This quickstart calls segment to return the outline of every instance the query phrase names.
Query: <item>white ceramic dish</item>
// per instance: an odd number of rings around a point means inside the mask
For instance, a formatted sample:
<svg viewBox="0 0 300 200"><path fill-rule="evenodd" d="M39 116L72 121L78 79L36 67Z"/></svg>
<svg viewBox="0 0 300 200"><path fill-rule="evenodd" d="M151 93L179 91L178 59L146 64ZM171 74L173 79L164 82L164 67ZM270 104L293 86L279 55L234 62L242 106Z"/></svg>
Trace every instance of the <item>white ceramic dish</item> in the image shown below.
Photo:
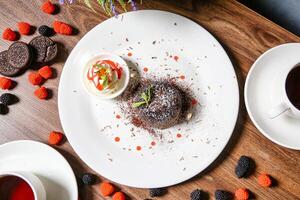
<svg viewBox="0 0 300 200"><path fill-rule="evenodd" d="M101 175L115 182L130 186L144 188L153 188L173 185L184 181L196 175L210 165L220 154L230 138L236 122L239 106L239 92L235 73L232 65L225 51L215 38L199 25L184 17L172 13L152 10L145 10L141 11L131 12L107 20L97 26L84 36L71 53L67 60L62 73L59 88L58 103L61 122L66 135L71 145L84 162ZM163 135L164 141L158 140L145 131L130 124L126 115L122 114L119 104L116 100L100 101L88 97L80 80L83 64L88 56L100 50L108 51L119 55L129 63L134 64L141 75L146 76L150 74L160 77L175 77L179 84L185 85L193 91L196 99L200 102L197 106L192 120L187 124L180 124L158 133ZM175 136L179 133L183 136L179 139ZM156 146L149 145L154 139ZM121 141L115 142L115 137L119 137ZM142 147L141 151L136 150L137 146ZM120 119L115 116L120 115Z"/></svg>
<svg viewBox="0 0 300 200"><path fill-rule="evenodd" d="M284 100L284 95L282 95L282 88L285 80L281 78L283 72L300 62L300 43L290 43L288 44L284 44L271 49L266 52L258 58L251 68L248 74L245 86L245 101L248 113L252 121L262 134L275 143L288 148L300 150L299 129L300 131L300 120L291 118L285 113L273 119L269 117L270 110Z"/></svg>
<svg viewBox="0 0 300 200"><path fill-rule="evenodd" d="M75 176L70 166L63 156L61 155L55 150L49 146L38 142L27 140L20 140L7 143L0 145L0 169L1 173L7 172L32 173L39 178L43 185L46 191L46 199L49 200L65 199L72 200L78 200L78 192L76 180Z"/></svg>

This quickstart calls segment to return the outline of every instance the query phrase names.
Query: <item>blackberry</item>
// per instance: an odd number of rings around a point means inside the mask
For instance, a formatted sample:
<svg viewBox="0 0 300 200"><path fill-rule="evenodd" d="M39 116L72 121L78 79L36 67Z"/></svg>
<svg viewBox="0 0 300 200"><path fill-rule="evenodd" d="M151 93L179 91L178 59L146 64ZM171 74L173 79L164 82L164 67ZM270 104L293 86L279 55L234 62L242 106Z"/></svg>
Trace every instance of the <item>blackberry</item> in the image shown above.
<svg viewBox="0 0 300 200"><path fill-rule="evenodd" d="M83 173L82 180L83 184L88 185L92 185L96 183L97 181L97 176L93 174L89 173L85 173L84 175Z"/></svg>
<svg viewBox="0 0 300 200"><path fill-rule="evenodd" d="M242 155L238 161L237 165L235 169L235 174L236 174L238 178L240 178L244 177L248 175L250 170L252 159L249 157L243 155L243 157Z"/></svg>
<svg viewBox="0 0 300 200"><path fill-rule="evenodd" d="M5 106L11 105L16 102L17 98L15 95L9 93L5 93L1 95L0 98L0 102L5 105L7 105Z"/></svg>
<svg viewBox="0 0 300 200"><path fill-rule="evenodd" d="M1 103L0 104L0 115L4 115L7 114L9 110L7 106Z"/></svg>
<svg viewBox="0 0 300 200"><path fill-rule="evenodd" d="M39 27L38 30L39 33L44 36L52 36L54 32L53 33L53 29L45 25L43 25Z"/></svg>
<svg viewBox="0 0 300 200"><path fill-rule="evenodd" d="M232 200L233 198L232 194L230 192L223 190L216 190L215 193L215 199L218 200Z"/></svg>
<svg viewBox="0 0 300 200"><path fill-rule="evenodd" d="M150 189L149 192L150 197L158 197L162 196L166 193L166 189L164 188L152 188L154 189Z"/></svg>
<svg viewBox="0 0 300 200"><path fill-rule="evenodd" d="M199 189L197 189L193 191L190 195L191 200L201 200L201 199L203 195L202 196L202 191Z"/></svg>

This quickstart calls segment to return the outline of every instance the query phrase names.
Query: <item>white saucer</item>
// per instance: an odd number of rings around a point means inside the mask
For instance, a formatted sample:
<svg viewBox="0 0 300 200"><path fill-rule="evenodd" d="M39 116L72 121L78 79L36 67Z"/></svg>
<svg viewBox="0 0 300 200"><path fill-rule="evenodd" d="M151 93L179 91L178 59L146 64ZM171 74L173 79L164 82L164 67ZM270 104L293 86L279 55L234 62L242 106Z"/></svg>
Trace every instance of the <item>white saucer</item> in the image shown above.
<svg viewBox="0 0 300 200"><path fill-rule="evenodd" d="M255 125L259 130L262 133L269 139L274 142L285 147L293 149L300 150L299 129L300 131L300 120L296 120L284 114L274 119L268 118L268 113L272 107L276 105L280 102L282 97L278 94L283 83L279 81L278 77L283 70L300 62L300 43L290 43L288 44L281 45L267 51L256 60L248 74L245 86L245 101L249 116Z"/></svg>
<svg viewBox="0 0 300 200"><path fill-rule="evenodd" d="M75 176L72 169L64 157L55 150L49 146L38 142L27 140L20 140L7 143L0 145L0 171L25 171L34 173L42 182L46 190L47 196L47 200L78 200L78 192L76 180Z"/></svg>

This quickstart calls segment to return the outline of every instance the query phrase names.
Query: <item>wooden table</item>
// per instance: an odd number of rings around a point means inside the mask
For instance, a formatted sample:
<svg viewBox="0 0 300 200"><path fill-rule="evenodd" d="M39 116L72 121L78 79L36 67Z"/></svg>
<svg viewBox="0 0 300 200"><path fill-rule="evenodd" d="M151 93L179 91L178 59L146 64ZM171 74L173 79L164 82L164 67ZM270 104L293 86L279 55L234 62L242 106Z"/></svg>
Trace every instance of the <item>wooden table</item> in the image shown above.
<svg viewBox="0 0 300 200"><path fill-rule="evenodd" d="M165 10L177 13L192 19L210 31L223 45L229 54L239 78L241 101L240 113L236 129L232 138L224 151L214 163L204 172L184 183L169 188L168 194L159 199L178 200L188 200L191 191L197 188L202 188L209 193L210 199L214 199L213 195L215 190L219 188L231 191L241 187L245 187L251 190L255 195L256 199L281 200L289 200L300 199L300 151L289 150L273 143L264 137L255 127L247 115L243 101L243 87L246 76L253 62L266 50L277 45L289 42L300 42L300 38L285 30L233 0L217 0L188 2L183 0L179 1L169 0L145 0L140 8ZM52 66L57 70L57 78L47 81L44 85L53 91L53 96L50 100L44 101L37 100L33 95L34 87L28 83L26 74L14 79L18 84L11 92L19 95L20 101L17 105L11 106L10 113L6 116L0 116L0 143L23 139L31 139L43 142L47 142L48 133L53 130L62 130L58 114L57 103L57 92L61 71L68 54L84 34L93 27L107 18L98 8L96 14L81 3L62 6L59 14L51 16L46 15L39 10L42 1L37 0L15 1L0 1L0 30L9 27L16 28L16 23L20 21L27 21L37 26L44 24L51 25L54 19L65 21L77 27L80 32L75 36L68 37L56 36L52 38L65 46L60 48L60 54L57 63ZM257 165L255 174L247 179L237 179L233 172L237 160L243 154L248 155L255 159ZM63 145L56 147L69 161L78 177L84 172L91 171L79 158L75 153L67 141ZM276 187L265 189L257 185L257 177L260 172L269 172L278 182ZM80 195L82 200L106 199L101 196L98 191L98 185L80 188ZM145 199L149 197L147 190L131 188L118 185L131 199ZM11 42L0 40L0 50L6 49ZM20 39L28 42L31 37L26 35Z"/></svg>

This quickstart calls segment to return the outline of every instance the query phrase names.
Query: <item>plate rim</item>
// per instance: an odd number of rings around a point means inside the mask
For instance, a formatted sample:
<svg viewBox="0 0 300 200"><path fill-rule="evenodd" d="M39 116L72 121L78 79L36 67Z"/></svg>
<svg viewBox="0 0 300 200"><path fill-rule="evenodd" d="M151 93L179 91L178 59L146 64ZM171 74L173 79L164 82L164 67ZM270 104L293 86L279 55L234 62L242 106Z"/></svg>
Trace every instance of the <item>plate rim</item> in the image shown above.
<svg viewBox="0 0 300 200"><path fill-rule="evenodd" d="M292 46L297 45L300 47L300 43L295 42L292 42L288 43L284 43L269 49L259 56L251 66L251 67L247 75L244 88L244 98L247 112L251 120L255 126L259 131L264 136L271 141L276 144L284 147L287 148L295 150L300 150L300 147L296 147L286 144L283 143L273 138L265 131L259 125L253 114L251 108L250 110L249 100L248 102L249 96L248 98L249 85L251 80L249 79L254 75L252 75L254 70L257 66L258 62L264 58L265 56L270 54L274 51L280 48L284 48L288 46Z"/></svg>
<svg viewBox="0 0 300 200"><path fill-rule="evenodd" d="M228 131L229 132L228 137L226 141L224 139L224 145L220 149L219 153L207 162L207 166L202 169L200 168L194 173L188 174L180 179L178 181L163 185L161 184L157 187L166 187L176 185L180 183L184 182L194 177L202 172L210 166L211 166L214 161L219 157L224 150L232 136L236 126L239 115L240 103L240 95L239 84L234 66L227 52L222 45L215 36L202 26L191 19L185 16L175 13L167 11L162 10L148 9L142 9L144 10L132 11L120 14L119 17L131 13L136 12L134 13L141 12L155 12L169 14L173 15L177 17L184 18L194 24L201 28L208 36L214 40L216 44L219 48L224 54L225 58L230 66L230 69L235 77L235 81L233 81L234 86L233 90L235 94L234 97L236 105L232 117L233 121L232 126ZM93 167L94 163L93 165L88 159L80 157L82 150L78 150L75 146L70 137L68 137L69 134L65 132L71 146L80 159L92 169L94 170L102 176L111 181L117 183L131 187L138 188L153 188L155 187L144 186L148 184L144 184L141 186L133 185L126 183L126 181L115 180L101 173ZM66 129L62 119L61 102L62 94L60 85L62 84L62 79L60 79L58 90L58 104L59 116L63 130L65 131ZM101 22L94 27L85 34L75 46L70 53L66 62L65 63L64 67L67 65L70 55L74 52L75 48L79 43L82 40L92 31L102 24L104 22L106 22L112 18L108 18ZM65 70L63 69L61 74L61 78L63 75Z"/></svg>

